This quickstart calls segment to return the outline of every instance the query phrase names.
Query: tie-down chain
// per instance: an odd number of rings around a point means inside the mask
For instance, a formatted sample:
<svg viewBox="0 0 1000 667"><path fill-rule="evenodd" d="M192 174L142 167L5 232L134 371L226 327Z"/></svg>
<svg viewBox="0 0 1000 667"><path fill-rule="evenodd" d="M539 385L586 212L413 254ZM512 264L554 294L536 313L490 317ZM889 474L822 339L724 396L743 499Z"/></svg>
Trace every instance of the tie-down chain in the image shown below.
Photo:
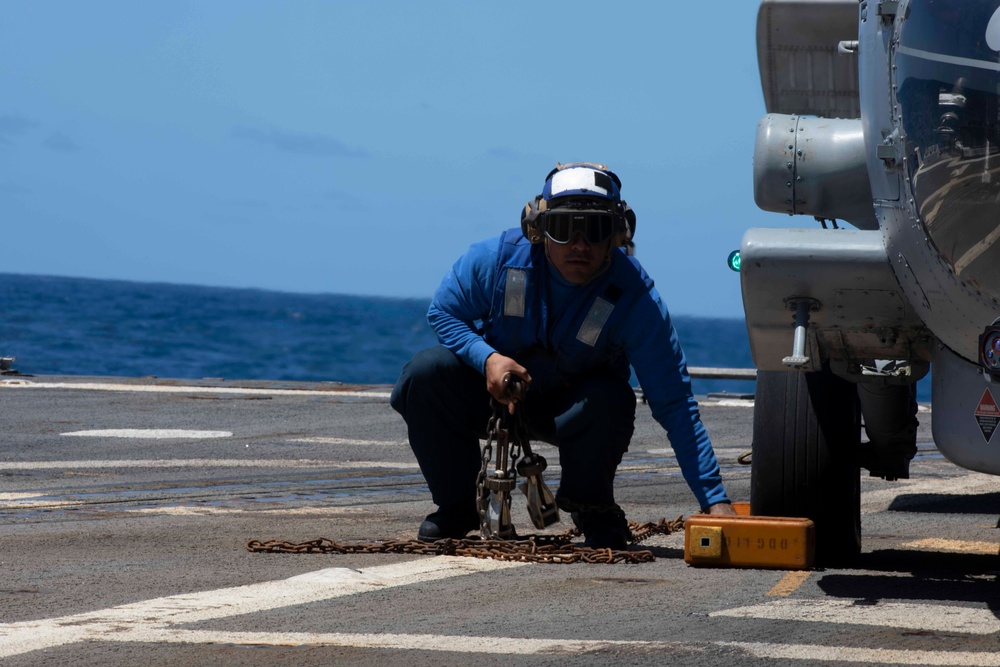
<svg viewBox="0 0 1000 667"><path fill-rule="evenodd" d="M519 538L512 523L510 509L513 489L518 488L526 495L529 516L534 526L540 530L560 520L554 497L542 478L548 462L531 449L523 416L523 405L512 414L504 403L491 399L493 412L488 425L487 438L482 451L482 464L477 479L477 505L480 521L481 538L444 539L433 542L414 540L374 540L339 543L324 538L298 543L276 540L265 541L251 540L246 545L250 552L313 553L403 553L427 555L451 555L511 561L547 563L643 563L655 560L652 551L599 549L574 545L571 540L581 534L579 530L571 529L557 535L528 535ZM630 543L635 545L656 534L666 535L683 529L684 519L679 517L671 521L663 519L655 523L627 522L632 536ZM509 374L504 381L504 397L520 403L526 391L526 383ZM525 479L517 486L518 473Z"/></svg>
<svg viewBox="0 0 1000 667"><path fill-rule="evenodd" d="M526 496L529 516L536 529L543 529L560 520L554 497L541 476L548 465L544 457L532 451L527 435L527 428L523 417L524 411L522 400L527 390L526 385L520 378L508 374L504 379L503 398L522 404L513 414L502 401L491 399L493 413L489 421L486 441L483 447L481 468L477 480L477 505L480 521L481 535L484 540L498 539L505 540L517 538L512 522L510 509L513 489L519 488ZM526 480L518 488L517 480L519 474ZM494 441L496 445L495 462L493 449Z"/></svg>

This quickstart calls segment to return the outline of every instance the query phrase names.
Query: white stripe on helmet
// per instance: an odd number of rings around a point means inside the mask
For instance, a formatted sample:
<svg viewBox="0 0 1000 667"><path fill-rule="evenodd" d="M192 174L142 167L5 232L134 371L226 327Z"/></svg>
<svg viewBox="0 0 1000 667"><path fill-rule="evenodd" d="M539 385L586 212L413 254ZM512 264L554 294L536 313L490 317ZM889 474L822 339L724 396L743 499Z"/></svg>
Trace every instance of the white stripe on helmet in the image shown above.
<svg viewBox="0 0 1000 667"><path fill-rule="evenodd" d="M609 193L607 189L596 184L595 171L587 168L569 168L556 172L551 178L551 197L558 197L563 192L584 190L594 192L602 196L608 197Z"/></svg>

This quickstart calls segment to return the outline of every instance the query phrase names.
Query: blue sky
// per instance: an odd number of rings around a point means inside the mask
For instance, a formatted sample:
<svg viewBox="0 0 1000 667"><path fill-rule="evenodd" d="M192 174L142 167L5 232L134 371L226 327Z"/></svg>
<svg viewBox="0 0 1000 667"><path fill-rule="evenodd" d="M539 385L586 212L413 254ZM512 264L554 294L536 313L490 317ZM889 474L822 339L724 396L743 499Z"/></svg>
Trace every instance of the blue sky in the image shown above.
<svg viewBox="0 0 1000 667"><path fill-rule="evenodd" d="M743 316L738 277L724 263L750 226L813 226L812 221L762 212L753 203L751 176L755 127L764 110L755 53L756 1L728 0L713 3L552 1L468 2L447 1L289 2L272 1L46 2L7 0L0 23L0 213L3 228L0 272L57 275L318 292L429 298L449 265L471 243L518 224L521 209L557 161L594 161L609 164L623 180L623 196L638 214L637 252L675 315Z"/></svg>

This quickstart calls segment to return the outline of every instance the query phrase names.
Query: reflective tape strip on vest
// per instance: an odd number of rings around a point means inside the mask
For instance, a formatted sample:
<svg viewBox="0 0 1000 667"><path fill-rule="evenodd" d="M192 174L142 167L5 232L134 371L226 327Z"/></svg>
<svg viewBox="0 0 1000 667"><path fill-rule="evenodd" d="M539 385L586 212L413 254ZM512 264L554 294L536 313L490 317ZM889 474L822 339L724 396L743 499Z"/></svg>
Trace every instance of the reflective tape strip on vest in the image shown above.
<svg viewBox="0 0 1000 667"><path fill-rule="evenodd" d="M614 308L614 304L599 296L595 301L582 324L576 336L577 340L586 344L591 347L594 347L604 327Z"/></svg>
<svg viewBox="0 0 1000 667"><path fill-rule="evenodd" d="M504 316L519 317L523 318L525 314L527 275L526 271L519 269L509 269L507 272L504 297Z"/></svg>

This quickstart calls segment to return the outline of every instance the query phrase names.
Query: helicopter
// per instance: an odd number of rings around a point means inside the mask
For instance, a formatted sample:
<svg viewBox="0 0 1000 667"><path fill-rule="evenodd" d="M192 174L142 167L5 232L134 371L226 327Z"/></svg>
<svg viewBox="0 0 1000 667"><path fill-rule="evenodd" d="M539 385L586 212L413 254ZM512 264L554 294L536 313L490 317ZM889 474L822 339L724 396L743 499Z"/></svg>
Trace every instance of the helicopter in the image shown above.
<svg viewBox="0 0 1000 667"><path fill-rule="evenodd" d="M758 123L753 165L754 199L761 210L812 217L820 224L799 228L751 228L743 234L738 261L751 355L758 370L755 392L750 514L807 517L815 522L817 563L851 562L861 553L860 471L888 480L906 479L917 448L916 382L930 374L933 439L941 455L962 468L1000 476L1000 295L1000 0L762 0L758 11L757 50L766 114Z"/></svg>

